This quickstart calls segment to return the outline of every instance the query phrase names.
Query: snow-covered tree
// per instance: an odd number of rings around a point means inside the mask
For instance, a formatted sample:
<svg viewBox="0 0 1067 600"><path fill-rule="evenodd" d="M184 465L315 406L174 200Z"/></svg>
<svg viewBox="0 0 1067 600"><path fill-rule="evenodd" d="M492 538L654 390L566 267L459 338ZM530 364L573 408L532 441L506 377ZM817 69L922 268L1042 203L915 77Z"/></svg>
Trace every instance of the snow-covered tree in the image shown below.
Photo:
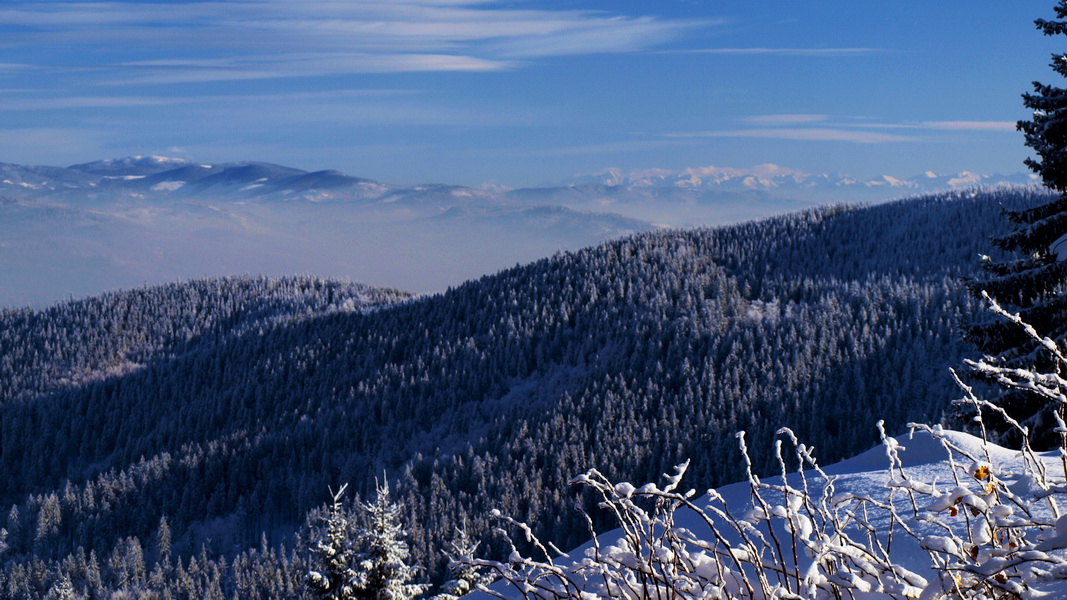
<svg viewBox="0 0 1067 600"><path fill-rule="evenodd" d="M1023 95L1024 105L1033 111L1033 121L1021 121L1017 127L1026 135L1026 144L1037 152L1041 159L1027 159L1026 164L1041 176L1046 185L1061 192L1067 190L1067 124L1062 120L1067 111L1067 90L1038 82L1033 82L1034 92ZM1067 35L1067 22L1037 19L1034 24L1046 35ZM1067 64L1061 52L1052 55L1050 66L1059 75L1067 77ZM1060 0L1053 9L1058 19L1067 19L1067 0Z"/></svg>
<svg viewBox="0 0 1067 600"><path fill-rule="evenodd" d="M52 586L44 600L77 600L80 596L76 593L69 577L64 576Z"/></svg>
<svg viewBox="0 0 1067 600"><path fill-rule="evenodd" d="M172 533L166 516L162 516L160 520L156 537L156 548L158 561L169 566L171 561L171 553Z"/></svg>
<svg viewBox="0 0 1067 600"><path fill-rule="evenodd" d="M337 492L332 494L332 501L327 512L322 518L324 529L322 538L315 542L313 549L315 569L309 572L306 581L307 588L313 597L325 600L349 600L361 597L357 592L365 587L365 577L356 565L359 556L354 547L347 513L341 503L341 498L348 484L344 484Z"/></svg>
<svg viewBox="0 0 1067 600"><path fill-rule="evenodd" d="M1061 194L1055 200L1028 210L1008 211L1007 216L1013 225L1011 234L992 240L996 246L1014 255L1003 261L984 260L988 276L970 285L974 293L987 292L1003 306L1017 312L1043 336L1063 340L1067 333L1067 243L1067 220L1067 89L1034 82L1034 91L1023 95L1024 106L1032 111L1032 120L1017 122L1018 129L1025 134L1025 143L1039 156L1026 159L1026 164L1041 177L1045 185ZM1005 366L1047 370L1055 364L1034 341L1002 321L993 320L972 325L967 336L985 354L996 358ZM1012 417L1030 428L1032 442L1046 446L1056 443L1054 407L1027 390L1005 390L997 401ZM1034 24L1046 35L1067 35L1067 22L1038 19ZM988 425L1001 434L1009 434L1001 440L1017 444L1019 440L1005 422L990 419ZM1052 56L1051 67L1059 76L1067 76L1067 61L1060 52ZM1061 0L1054 9L1058 19L1067 19L1067 0Z"/></svg>
<svg viewBox="0 0 1067 600"><path fill-rule="evenodd" d="M456 538L450 544L452 550L446 553L450 561L449 566L452 578L441 586L441 592L432 600L454 600L478 588L478 586L490 583L493 579L492 575L473 563L473 559L479 544L469 538L465 525L456 529Z"/></svg>
<svg viewBox="0 0 1067 600"><path fill-rule="evenodd" d="M371 600L409 600L424 592L429 585L410 583L418 572L418 568L407 564L409 549L404 539L407 533L401 524L400 516L401 506L391 501L389 485L387 480L376 487L376 497L374 501L360 505L367 515L367 528L362 534L363 557L359 564L360 584L354 596Z"/></svg>

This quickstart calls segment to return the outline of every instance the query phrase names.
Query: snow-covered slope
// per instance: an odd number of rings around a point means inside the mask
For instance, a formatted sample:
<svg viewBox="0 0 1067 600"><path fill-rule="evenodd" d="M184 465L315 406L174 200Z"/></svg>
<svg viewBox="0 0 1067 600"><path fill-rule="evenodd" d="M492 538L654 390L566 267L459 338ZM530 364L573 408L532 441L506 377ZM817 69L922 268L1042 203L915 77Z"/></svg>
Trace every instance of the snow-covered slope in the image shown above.
<svg viewBox="0 0 1067 600"><path fill-rule="evenodd" d="M547 564L538 560L503 563L481 562L509 575L511 582L499 581L490 587L492 594L516 598L524 584L536 584L526 590L532 598L610 597L665 593L678 598L777 597L833 598L974 597L1067 598L1067 517L1060 518L1067 470L1059 451L1038 453L1008 450L968 434L935 427L920 427L859 455L829 466L727 485L702 495L678 492L693 483L678 481L684 468L666 478L666 486L613 484L594 471L575 479L603 500L599 507L613 510L623 525ZM813 449L798 445L786 431L783 470L801 456L809 468Z"/></svg>

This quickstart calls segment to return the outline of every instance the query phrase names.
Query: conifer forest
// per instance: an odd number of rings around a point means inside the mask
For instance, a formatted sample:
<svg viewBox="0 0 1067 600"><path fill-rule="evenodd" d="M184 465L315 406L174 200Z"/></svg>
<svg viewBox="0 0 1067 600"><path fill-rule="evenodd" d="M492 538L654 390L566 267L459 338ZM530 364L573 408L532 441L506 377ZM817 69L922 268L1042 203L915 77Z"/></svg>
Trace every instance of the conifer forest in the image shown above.
<svg viewBox="0 0 1067 600"><path fill-rule="evenodd" d="M316 567L345 548L326 543L352 529L391 532L390 560L412 566L390 597L455 596L461 587L449 562L459 552L502 558L510 550L490 516L494 509L530 524L535 534L566 550L588 540L584 518L572 505L593 499L588 491L567 484L571 477L594 467L610 479L651 481L689 458L688 479L706 487L745 478L734 434L743 429L751 440L770 440L779 427L789 427L827 462L851 456L878 443L877 420L895 435L910 422L953 421L947 400L962 395L947 371L977 353L960 335L982 308L966 284L983 278L981 255L1004 261L988 240L1009 232L1003 211L1024 211L1056 197L1036 187L1002 187L919 197L877 205L824 207L731 226L644 233L514 267L429 296L311 277L238 277L205 279L120 291L40 309L3 309L0 321L0 598L113 598L224 599L313 597ZM752 443L755 471L772 474L777 466L768 443ZM604 513L591 513L596 528L610 525Z"/></svg>

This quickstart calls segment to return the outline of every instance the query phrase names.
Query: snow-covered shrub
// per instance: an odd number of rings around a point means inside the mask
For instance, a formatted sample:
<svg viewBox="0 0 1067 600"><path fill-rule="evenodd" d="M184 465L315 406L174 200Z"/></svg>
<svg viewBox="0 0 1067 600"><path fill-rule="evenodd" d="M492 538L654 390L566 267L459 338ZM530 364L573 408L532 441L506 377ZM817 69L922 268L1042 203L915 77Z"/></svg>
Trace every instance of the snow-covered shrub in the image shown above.
<svg viewBox="0 0 1067 600"><path fill-rule="evenodd" d="M594 469L572 480L599 498L598 508L611 512L620 529L592 538L590 544L568 555L536 538L529 527L500 514L495 515L523 532L536 556L513 551L506 562L470 559L470 564L491 569L506 583L480 589L499 598L594 600L598 598L656 599L691 598L1016 598L1067 597L1067 516L1058 505L1067 500L1067 426L1059 416L1059 433L1065 441L1058 452L1036 453L1026 442L1020 450L1006 450L986 441L981 419L982 411L996 411L1026 439L1028 432L995 405L982 401L957 377L975 411L980 437L913 423L911 436L889 437L881 427L881 468L874 472L872 452L823 470L816 462L812 449L799 442L790 430L781 428L776 445L780 474L763 480L753 472L743 433L737 434L747 467L748 481L698 495L694 490L678 491L687 464L679 465L663 486L613 483ZM975 360L969 366L990 374L1003 385L1030 389L1062 407L1067 404L1067 380L1057 373L1036 373ZM1067 374L1067 351L993 304L993 310L1021 326L1055 357L1059 370Z"/></svg>

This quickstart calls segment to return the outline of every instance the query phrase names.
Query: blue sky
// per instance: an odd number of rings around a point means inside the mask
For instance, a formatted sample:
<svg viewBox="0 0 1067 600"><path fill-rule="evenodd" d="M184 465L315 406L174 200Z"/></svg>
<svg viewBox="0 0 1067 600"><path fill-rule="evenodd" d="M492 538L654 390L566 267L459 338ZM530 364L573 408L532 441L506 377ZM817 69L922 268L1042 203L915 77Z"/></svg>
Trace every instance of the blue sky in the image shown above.
<svg viewBox="0 0 1067 600"><path fill-rule="evenodd" d="M770 162L814 172L909 176L925 171L1019 172L1028 153L1013 122L1028 116L1019 98L1033 80L1060 83L1047 65L1053 51L1067 51L1067 41L1044 37L1033 27L1033 18L1052 18L1052 2L1014 1L931 2L927 0L776 2L741 0L257 0L118 2L6 0L0 5L0 162L64 165L117 156L159 154L205 161L263 160L308 169L332 169L389 182L536 185L612 167L676 169L708 165L743 167Z"/></svg>

